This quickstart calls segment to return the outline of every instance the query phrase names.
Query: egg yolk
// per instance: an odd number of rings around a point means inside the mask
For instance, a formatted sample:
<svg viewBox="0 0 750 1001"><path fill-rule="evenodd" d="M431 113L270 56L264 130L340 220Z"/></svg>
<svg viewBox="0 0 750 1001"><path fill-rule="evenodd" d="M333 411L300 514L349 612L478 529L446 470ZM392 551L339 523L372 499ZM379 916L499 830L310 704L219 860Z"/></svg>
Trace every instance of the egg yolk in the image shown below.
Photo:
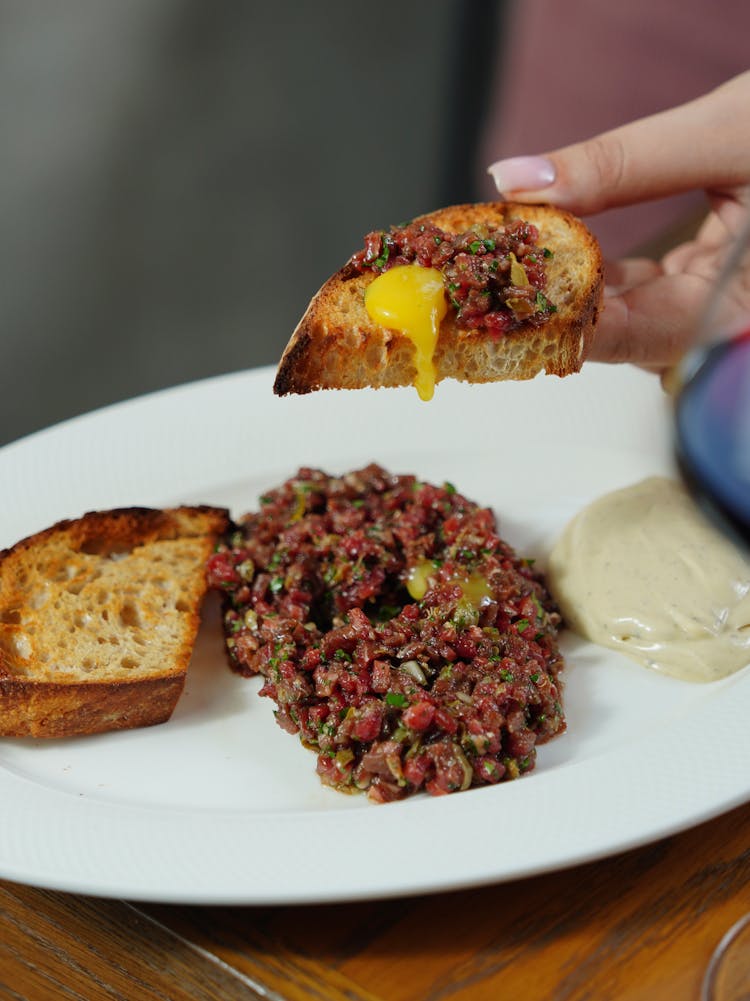
<svg viewBox="0 0 750 1001"><path fill-rule="evenodd" d="M394 267L375 278L365 292L365 307L371 319L382 326L402 333L412 341L415 347L416 376L414 384L421 399L426 401L433 397L435 382L435 370L433 360L440 324L447 311L447 304L442 273L436 269L413 264Z"/></svg>
<svg viewBox="0 0 750 1001"><path fill-rule="evenodd" d="M470 573L455 572L446 582L460 587L464 597L472 606L479 608L493 598L492 591L487 580L475 570ZM419 601L425 596L430 586L430 580L435 574L435 565L430 561L420 561L410 568L406 582L407 591L414 600Z"/></svg>

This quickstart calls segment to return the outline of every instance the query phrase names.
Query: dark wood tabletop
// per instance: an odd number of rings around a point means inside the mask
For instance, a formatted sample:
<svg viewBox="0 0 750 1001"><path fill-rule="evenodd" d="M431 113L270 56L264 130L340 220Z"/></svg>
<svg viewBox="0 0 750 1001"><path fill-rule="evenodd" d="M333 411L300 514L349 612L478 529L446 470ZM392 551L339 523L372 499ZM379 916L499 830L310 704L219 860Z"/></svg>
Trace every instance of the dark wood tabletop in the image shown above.
<svg viewBox="0 0 750 1001"><path fill-rule="evenodd" d="M650 1001L698 1001L703 976L713 950L726 930L750 907L750 804L673 837L601 861L550 874L482 888L406 899L323 906L237 907L156 905L88 897L0 882L0 997L28 1001L47 999L268 999L272 1001L482 1001L553 999L557 1001Z"/></svg>

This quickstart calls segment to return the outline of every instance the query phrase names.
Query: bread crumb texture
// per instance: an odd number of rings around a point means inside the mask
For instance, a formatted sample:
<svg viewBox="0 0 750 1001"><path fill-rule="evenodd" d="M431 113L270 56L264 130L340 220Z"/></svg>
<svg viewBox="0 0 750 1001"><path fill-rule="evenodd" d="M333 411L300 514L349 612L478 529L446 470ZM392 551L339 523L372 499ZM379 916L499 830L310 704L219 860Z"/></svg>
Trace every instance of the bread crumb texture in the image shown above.
<svg viewBox="0 0 750 1001"><path fill-rule="evenodd" d="M170 715L182 688L199 623L200 606L206 589L204 565L219 533L225 530L229 518L224 510L198 507L158 511L140 508L91 513L76 521L64 522L25 540L0 555L0 734L60 735L160 722Z"/></svg>

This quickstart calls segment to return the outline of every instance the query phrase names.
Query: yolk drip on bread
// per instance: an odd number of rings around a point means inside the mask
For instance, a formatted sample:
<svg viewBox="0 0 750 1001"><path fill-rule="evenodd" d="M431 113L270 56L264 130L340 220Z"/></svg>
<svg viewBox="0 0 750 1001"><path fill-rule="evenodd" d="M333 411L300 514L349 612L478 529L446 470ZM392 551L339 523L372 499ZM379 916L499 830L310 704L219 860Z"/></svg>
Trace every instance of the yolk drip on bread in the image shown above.
<svg viewBox="0 0 750 1001"><path fill-rule="evenodd" d="M427 268L417 264L408 264L394 267L375 278L365 292L366 311L374 322L403 334L413 342L416 352L416 375L414 383L421 400L430 400L434 394L435 374L433 360L440 324L447 311L447 304L442 273L434 268Z"/></svg>

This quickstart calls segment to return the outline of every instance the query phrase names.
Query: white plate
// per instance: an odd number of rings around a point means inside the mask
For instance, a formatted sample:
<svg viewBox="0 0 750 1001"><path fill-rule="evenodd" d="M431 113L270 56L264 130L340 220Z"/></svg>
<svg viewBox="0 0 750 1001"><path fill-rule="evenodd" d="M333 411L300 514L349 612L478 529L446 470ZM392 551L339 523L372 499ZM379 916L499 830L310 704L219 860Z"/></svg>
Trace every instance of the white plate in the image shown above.
<svg viewBox="0 0 750 1001"><path fill-rule="evenodd" d="M93 894L172 902L279 903L363 899L468 886L545 872L627 849L703 821L750 798L750 673L707 686L690 685L647 672L627 659L566 636L566 734L540 749L537 769L519 781L436 799L424 795L382 807L322 788L314 772L315 756L274 724L270 700L257 698L258 683L233 676L223 662L217 607L210 601L184 694L170 723L151 729L56 741L0 739L0 877L38 885ZM628 368L590 365L577 377L479 387L443 383L427 406L411 390L322 394L281 400L272 397L270 368L214 379L135 400L66 423L0 450L0 548L56 521L95 508L199 502L224 504L237 514L254 507L260 494L307 464L338 473L373 461L439 483L449 478L466 494L496 509L504 535L522 555L543 557L569 517L596 496L651 474L671 471L669 411L656 379Z"/></svg>

